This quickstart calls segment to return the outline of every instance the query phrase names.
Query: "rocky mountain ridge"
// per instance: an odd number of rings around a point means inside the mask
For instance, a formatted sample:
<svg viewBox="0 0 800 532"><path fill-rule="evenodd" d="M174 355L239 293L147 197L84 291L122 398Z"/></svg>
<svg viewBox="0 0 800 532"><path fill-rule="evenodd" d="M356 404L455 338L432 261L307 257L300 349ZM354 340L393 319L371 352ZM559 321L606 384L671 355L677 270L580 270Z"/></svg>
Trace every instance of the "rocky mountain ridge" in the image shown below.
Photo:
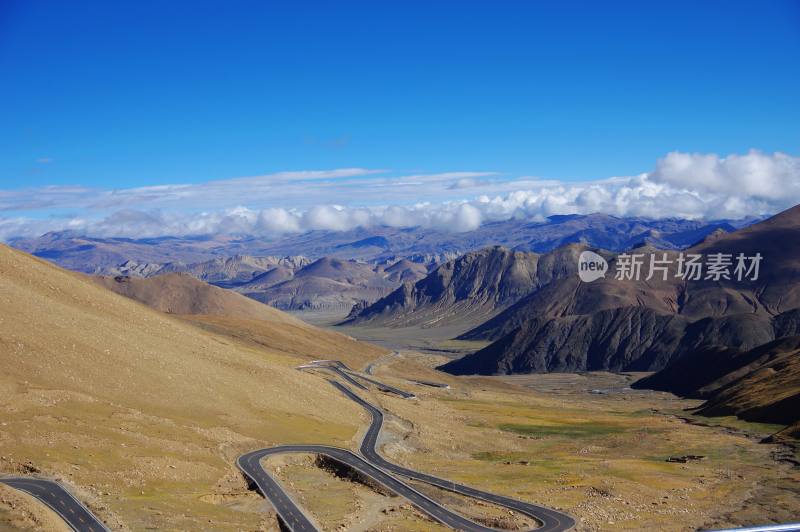
<svg viewBox="0 0 800 532"><path fill-rule="evenodd" d="M685 252L709 257L720 254L733 257L741 253L748 257L760 254L763 258L758 279L718 278L684 279L677 275L676 259L667 270L665 278L619 280L611 275L590 283L581 282L575 275L558 279L531 293L492 319L462 335L461 339L487 339L495 341L482 350L445 365L443 369L457 373L489 373L601 370L661 370L671 360L693 350L719 345L749 349L784 335L794 334L800 300L800 250L786 243L800 241L800 207L795 207L769 219L739 231L705 240ZM644 247L627 253L654 253L652 248ZM610 261L610 271L614 271L619 256ZM674 253L666 252L668 258L677 259Z"/></svg>

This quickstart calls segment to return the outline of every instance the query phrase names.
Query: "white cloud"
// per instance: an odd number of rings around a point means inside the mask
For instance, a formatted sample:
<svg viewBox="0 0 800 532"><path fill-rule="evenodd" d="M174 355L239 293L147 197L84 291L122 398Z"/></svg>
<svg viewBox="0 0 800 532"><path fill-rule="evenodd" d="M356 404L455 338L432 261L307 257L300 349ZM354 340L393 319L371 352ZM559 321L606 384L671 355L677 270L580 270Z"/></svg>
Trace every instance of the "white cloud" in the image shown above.
<svg viewBox="0 0 800 532"><path fill-rule="evenodd" d="M800 158L790 156L782 153L767 154L753 150L744 155L735 154L720 158L717 154L707 154L672 152L659 160L651 177L654 182L666 184L679 189L739 196L747 196L769 200L780 200L787 197L797 197L800 192Z"/></svg>
<svg viewBox="0 0 800 532"><path fill-rule="evenodd" d="M519 218L542 220L550 215L601 212L621 216L701 218L709 219L736 218L777 212L800 202L800 158L781 153L749 152L743 155L696 154L673 152L658 160L652 173L582 183L549 181L524 177L510 180L491 172L456 172L389 176L386 171L355 168L321 171L288 172L194 184L164 185L118 190L103 190L80 187L53 187L0 191L0 209L10 214L0 218L0 240L16 236L36 236L48 230L74 229L101 236L143 236L221 234L279 235L317 229L340 230L381 225L397 227L423 226L458 232L474 230L484 222ZM76 215L56 218L47 215L51 211L77 211Z"/></svg>

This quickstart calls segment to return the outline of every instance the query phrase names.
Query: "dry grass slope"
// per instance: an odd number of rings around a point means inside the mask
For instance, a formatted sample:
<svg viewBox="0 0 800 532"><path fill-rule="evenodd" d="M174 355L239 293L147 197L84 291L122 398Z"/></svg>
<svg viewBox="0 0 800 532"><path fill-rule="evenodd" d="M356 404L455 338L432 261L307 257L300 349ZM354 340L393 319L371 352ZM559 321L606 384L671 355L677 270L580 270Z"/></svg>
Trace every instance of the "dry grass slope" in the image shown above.
<svg viewBox="0 0 800 532"><path fill-rule="evenodd" d="M275 309L234 292L213 286L184 273L169 273L149 278L123 277L93 277L99 284L120 294L143 303L162 312L185 315L214 315L301 325L301 321Z"/></svg>
<svg viewBox="0 0 800 532"><path fill-rule="evenodd" d="M317 378L292 369L298 360L281 352L253 346L208 332L108 291L80 274L70 273L21 252L0 245L0 437L0 473L39 469L42 473L65 480L103 517L128 528L201 529L213 525L215 529L256 529L265 525L260 499L247 492L232 463L242 451L281 442L313 442L347 445L356 433L361 414L357 406ZM298 327L292 330L299 342L315 341L317 329ZM225 504L204 502L215 493Z"/></svg>
<svg viewBox="0 0 800 532"><path fill-rule="evenodd" d="M165 274L149 278L121 278L101 277L93 278L103 286L155 309L178 315L183 319L204 329L240 342L250 347L263 348L297 357L303 361L313 358L337 358L354 367L364 366L368 361L383 355L386 351L369 344L355 341L345 335L316 328L286 313L232 291L210 285L186 274Z"/></svg>

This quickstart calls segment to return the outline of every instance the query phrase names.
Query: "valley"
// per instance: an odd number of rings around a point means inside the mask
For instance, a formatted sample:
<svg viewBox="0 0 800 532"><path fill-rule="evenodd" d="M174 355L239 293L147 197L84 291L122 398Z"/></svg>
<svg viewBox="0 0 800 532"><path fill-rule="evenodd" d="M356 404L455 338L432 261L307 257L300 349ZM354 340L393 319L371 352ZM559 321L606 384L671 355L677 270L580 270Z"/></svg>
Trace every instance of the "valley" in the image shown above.
<svg viewBox="0 0 800 532"><path fill-rule="evenodd" d="M798 497L798 456L791 413L797 385L793 257L789 256L765 266L767 284L740 288L708 284L599 282L575 287L577 261L586 244L570 244L542 254L492 246L424 267L405 259L389 265L328 258L316 260L233 257L181 272L131 268L108 277L68 272L21 252L1 246L2 295L15 311L3 316L4 389L1 473L56 481L112 530L151 528L275 529L279 522L295 530L469 529L607 530L653 528L668 530L724 528L756 522L791 520ZM795 231L797 208L729 235L719 232L700 246L747 242L747 234L769 243L771 231ZM32 499L16 496L0 504L0 518L23 528L57 520ZM256 294L248 291L265 277L295 268L286 278ZM320 304L264 304L267 293L294 301L302 294ZM687 372L697 378L689 388L675 388ZM384 295L362 299L365 291L379 286ZM741 301L755 302L756 312L742 313ZM721 313L713 310L721 293L728 301ZM313 488L321 482L331 494L323 496ZM613 265L618 255L599 250ZM532 366L516 362L532 356Z"/></svg>
<svg viewBox="0 0 800 532"><path fill-rule="evenodd" d="M3 75L0 156L0 532L800 532L800 75L799 0L715 2L200 2L0 1L0 71Z"/></svg>

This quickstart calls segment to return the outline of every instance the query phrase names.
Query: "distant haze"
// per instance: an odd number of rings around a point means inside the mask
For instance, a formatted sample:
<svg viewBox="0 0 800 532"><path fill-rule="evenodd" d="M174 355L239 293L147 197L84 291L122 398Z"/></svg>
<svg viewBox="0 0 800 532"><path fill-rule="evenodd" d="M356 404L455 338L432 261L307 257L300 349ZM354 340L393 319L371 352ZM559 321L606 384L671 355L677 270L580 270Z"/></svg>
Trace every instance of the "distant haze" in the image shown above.
<svg viewBox="0 0 800 532"><path fill-rule="evenodd" d="M89 236L147 237L201 235L252 235L272 237L315 230L341 231L382 226L397 228L422 227L455 233L473 231L488 222L516 219L539 221L550 215L599 213L650 218L735 219L774 213L800 202L800 158L778 152L770 154L754 151L722 157L715 154L670 153L657 161L653 170L639 175L586 182L545 181L529 177L510 177L499 172L460 171L435 174L397 175L389 171L358 168L317 171L287 172L194 184L164 185L114 190L101 188L52 186L0 191L0 210L10 213L0 217L0 239L37 236L51 230L70 229Z"/></svg>

